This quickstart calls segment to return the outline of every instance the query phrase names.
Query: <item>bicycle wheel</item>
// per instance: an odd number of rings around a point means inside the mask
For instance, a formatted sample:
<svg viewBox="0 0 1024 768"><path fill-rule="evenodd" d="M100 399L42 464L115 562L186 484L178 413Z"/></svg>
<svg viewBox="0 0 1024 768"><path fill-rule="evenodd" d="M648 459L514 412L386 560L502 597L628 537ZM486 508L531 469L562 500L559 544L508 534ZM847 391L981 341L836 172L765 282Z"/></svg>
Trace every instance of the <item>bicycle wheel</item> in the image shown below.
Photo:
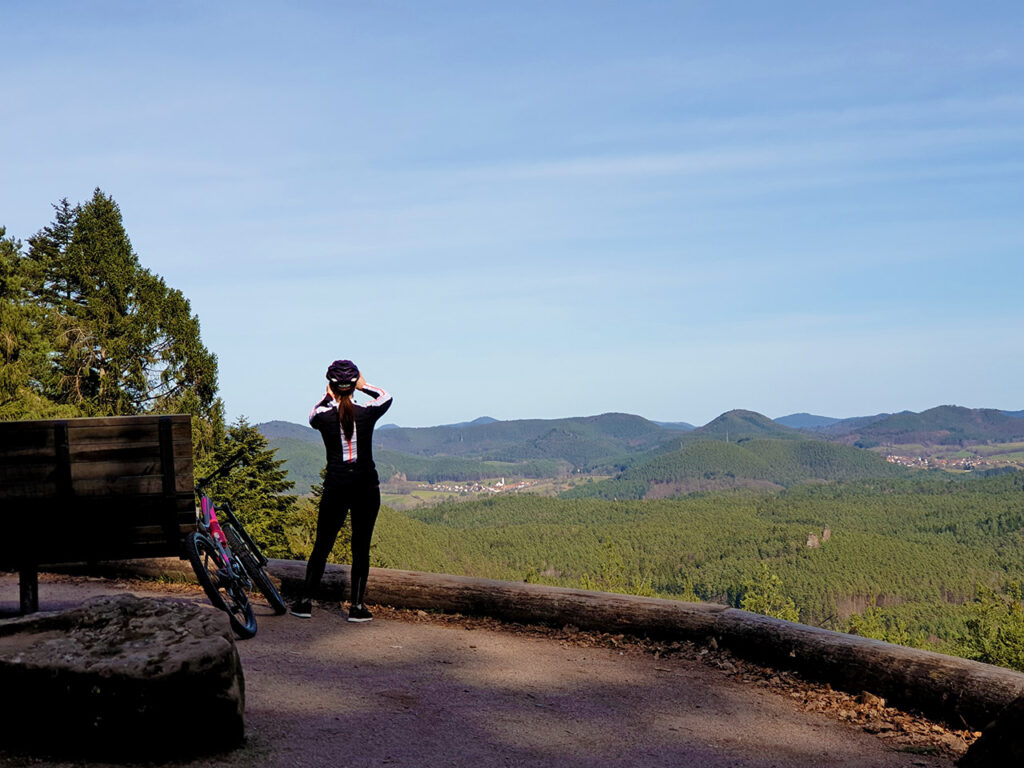
<svg viewBox="0 0 1024 768"><path fill-rule="evenodd" d="M275 614L282 615L287 611L287 605L256 556L251 551L242 540L240 535L231 524L224 524L222 528L233 553L237 555L256 588L264 595Z"/></svg>
<svg viewBox="0 0 1024 768"><path fill-rule="evenodd" d="M186 539L186 553L201 585L213 605L226 612L234 632L242 639L250 638L255 635L257 627L255 616L246 591L222 560L216 547L208 537L199 533L191 533Z"/></svg>

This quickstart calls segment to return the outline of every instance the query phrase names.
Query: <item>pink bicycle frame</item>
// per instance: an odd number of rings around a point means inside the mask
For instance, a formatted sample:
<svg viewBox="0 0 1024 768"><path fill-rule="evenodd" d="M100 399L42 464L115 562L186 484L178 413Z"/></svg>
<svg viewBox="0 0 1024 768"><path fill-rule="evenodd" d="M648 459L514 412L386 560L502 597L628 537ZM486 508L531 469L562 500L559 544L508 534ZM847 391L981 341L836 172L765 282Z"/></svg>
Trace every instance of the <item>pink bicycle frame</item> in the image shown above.
<svg viewBox="0 0 1024 768"><path fill-rule="evenodd" d="M227 564L227 559L223 553L223 549L229 546L225 535L216 516L215 507L212 501L207 496L202 496L201 501L201 508L204 519L208 521L209 528L211 533L222 545L221 557Z"/></svg>

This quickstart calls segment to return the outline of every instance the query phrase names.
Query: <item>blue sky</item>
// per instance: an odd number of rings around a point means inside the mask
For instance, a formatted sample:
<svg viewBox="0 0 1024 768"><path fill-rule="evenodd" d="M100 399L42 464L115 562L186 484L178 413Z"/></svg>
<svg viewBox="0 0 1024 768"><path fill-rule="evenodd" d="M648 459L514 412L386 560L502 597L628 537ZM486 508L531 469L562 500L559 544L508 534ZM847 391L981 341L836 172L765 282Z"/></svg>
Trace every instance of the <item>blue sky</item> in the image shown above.
<svg viewBox="0 0 1024 768"><path fill-rule="evenodd" d="M56 200L84 201L96 186L117 199L139 260L186 294L220 363L221 389L230 417L303 422L331 360L347 356L396 397L389 420L410 427L477 418L551 418L619 411L699 425L734 407L777 417L800 410L840 417L949 404L1024 409L1024 310L1024 5L1014 2L749 2L286 3L276 2L5 2L0 7L5 50L0 68L0 144L4 149L0 225L23 240L50 222Z"/></svg>

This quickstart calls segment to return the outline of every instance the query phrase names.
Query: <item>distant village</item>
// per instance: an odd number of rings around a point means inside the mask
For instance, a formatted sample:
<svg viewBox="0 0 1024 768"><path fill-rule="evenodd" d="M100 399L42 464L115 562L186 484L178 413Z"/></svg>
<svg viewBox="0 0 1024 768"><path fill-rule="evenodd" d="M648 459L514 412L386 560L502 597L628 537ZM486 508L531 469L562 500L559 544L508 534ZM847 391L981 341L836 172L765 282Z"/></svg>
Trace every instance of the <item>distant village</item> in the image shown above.
<svg viewBox="0 0 1024 768"><path fill-rule="evenodd" d="M887 462L904 466L918 468L934 468L969 471L976 469L981 469L1005 465L1006 461L996 463L980 457L944 458L913 456L905 456L890 454L885 457Z"/></svg>
<svg viewBox="0 0 1024 768"><path fill-rule="evenodd" d="M531 481L523 480L513 484L506 484L505 479L502 478L491 485L485 485L479 482L460 484L438 483L431 484L427 483L421 483L416 487L435 491L464 494L473 493L489 493L494 494L514 492L535 485L537 481Z"/></svg>

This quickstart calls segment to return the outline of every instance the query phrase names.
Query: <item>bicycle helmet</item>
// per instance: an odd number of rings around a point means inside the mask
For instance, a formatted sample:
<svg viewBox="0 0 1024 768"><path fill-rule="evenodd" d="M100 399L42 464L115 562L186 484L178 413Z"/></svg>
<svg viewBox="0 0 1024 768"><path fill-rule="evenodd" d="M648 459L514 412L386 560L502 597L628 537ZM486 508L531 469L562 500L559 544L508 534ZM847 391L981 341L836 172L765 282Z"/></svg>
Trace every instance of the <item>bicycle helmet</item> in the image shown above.
<svg viewBox="0 0 1024 768"><path fill-rule="evenodd" d="M340 393L350 392L354 390L356 382L358 381L360 374L359 370L355 364L349 360L336 360L329 366L326 376L333 389Z"/></svg>

